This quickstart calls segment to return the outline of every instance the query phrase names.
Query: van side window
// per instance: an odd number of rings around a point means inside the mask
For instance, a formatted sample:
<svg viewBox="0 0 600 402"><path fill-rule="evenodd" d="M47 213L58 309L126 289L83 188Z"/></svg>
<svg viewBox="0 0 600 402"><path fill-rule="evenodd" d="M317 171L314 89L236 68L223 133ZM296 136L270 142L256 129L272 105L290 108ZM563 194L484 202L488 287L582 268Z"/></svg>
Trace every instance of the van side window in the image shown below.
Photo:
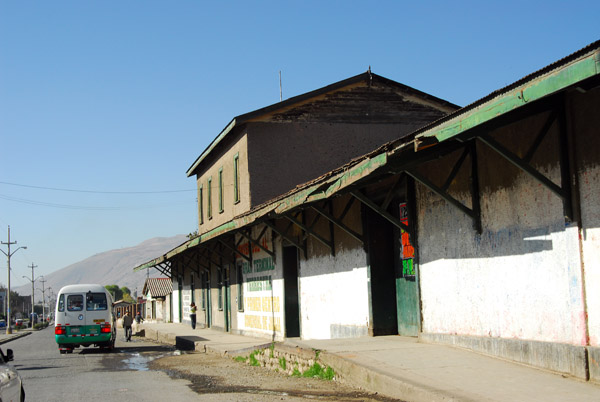
<svg viewBox="0 0 600 402"><path fill-rule="evenodd" d="M89 311L107 310L107 301L105 293L92 293L90 292L86 294L86 310Z"/></svg>
<svg viewBox="0 0 600 402"><path fill-rule="evenodd" d="M64 302L64 294L61 294L58 301L58 311L60 312L64 312L64 307L65 309Z"/></svg>
<svg viewBox="0 0 600 402"><path fill-rule="evenodd" d="M81 295L68 295L67 298L67 307L68 311L82 311L83 309L83 296Z"/></svg>

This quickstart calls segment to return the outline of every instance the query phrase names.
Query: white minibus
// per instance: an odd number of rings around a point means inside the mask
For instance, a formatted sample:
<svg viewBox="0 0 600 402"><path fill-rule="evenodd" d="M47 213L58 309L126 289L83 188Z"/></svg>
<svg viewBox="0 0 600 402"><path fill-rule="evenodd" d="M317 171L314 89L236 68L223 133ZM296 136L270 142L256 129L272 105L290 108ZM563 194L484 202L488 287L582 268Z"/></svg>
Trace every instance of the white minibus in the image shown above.
<svg viewBox="0 0 600 402"><path fill-rule="evenodd" d="M55 315L55 339L61 354L73 352L73 348L95 346L112 350L116 339L116 322L112 307L113 303L111 295L103 286L97 284L65 285L58 293Z"/></svg>

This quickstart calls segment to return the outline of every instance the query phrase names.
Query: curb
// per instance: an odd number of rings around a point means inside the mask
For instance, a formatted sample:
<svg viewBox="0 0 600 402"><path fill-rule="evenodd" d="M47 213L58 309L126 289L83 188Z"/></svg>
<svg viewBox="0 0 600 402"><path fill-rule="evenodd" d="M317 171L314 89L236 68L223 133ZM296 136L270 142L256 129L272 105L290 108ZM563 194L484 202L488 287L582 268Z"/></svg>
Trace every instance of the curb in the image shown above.
<svg viewBox="0 0 600 402"><path fill-rule="evenodd" d="M2 338L0 338L0 344L2 344L7 343L25 336L29 335L33 332L31 331L27 331L23 332L20 332L11 334L6 336Z"/></svg>
<svg viewBox="0 0 600 402"><path fill-rule="evenodd" d="M469 400L462 397L452 395L447 392L434 389L422 384L417 384L409 380L400 378L396 378L372 368L357 364L349 359L345 357L323 351L322 350L319 359L334 369L336 376L340 382L360 387L366 390L387 396L404 400L430 402L447 402L464 401Z"/></svg>
<svg viewBox="0 0 600 402"><path fill-rule="evenodd" d="M334 370L337 381L357 387L389 397L418 402L446 402L469 401L465 397L440 390L406 379L395 377L374 368L358 364L350 358L323 350L319 350L319 360ZM206 353L212 353L230 357L248 354L257 349L268 349L274 342L269 342L264 344L230 350L225 347L212 345L203 341L200 337L188 335L179 336L172 333L166 333L147 329L144 334L147 339L174 346L181 350L196 351ZM283 343L275 343L275 348L282 352L302 356L314 356L315 350L293 345L287 345Z"/></svg>

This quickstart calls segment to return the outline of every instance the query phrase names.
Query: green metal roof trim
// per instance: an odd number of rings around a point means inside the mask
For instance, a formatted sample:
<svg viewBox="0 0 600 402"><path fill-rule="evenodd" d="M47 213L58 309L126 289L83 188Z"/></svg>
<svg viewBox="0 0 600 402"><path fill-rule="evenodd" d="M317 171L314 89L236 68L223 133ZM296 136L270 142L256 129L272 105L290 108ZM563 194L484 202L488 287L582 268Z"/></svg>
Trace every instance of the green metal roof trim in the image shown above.
<svg viewBox="0 0 600 402"><path fill-rule="evenodd" d="M382 153L373 158L362 160L350 168L342 171L326 180L318 180L311 185L300 190L292 192L289 196L285 197L278 202L274 202L270 204L264 204L261 208L241 216L195 238L187 241L163 255L134 268L134 272L156 266L191 248L235 229L250 225L274 210L276 214L282 214L308 202L312 202L329 197L338 191L364 177L380 167L385 165L387 160L386 154ZM330 183L325 191L316 191L322 187L324 183Z"/></svg>
<svg viewBox="0 0 600 402"><path fill-rule="evenodd" d="M529 103L565 89L600 73L600 52L597 48L600 42L596 42L581 51L589 50L583 55L574 54L578 57L564 65L560 64L553 68L540 70L541 74L534 74L508 87L506 91L500 90L498 94L493 93L490 100L477 102L470 107L468 106L452 114L446 119L420 133L415 137L434 137L440 142L453 137L492 119Z"/></svg>
<svg viewBox="0 0 600 402"><path fill-rule="evenodd" d="M163 255L138 266L133 269L134 272L147 268L150 268L165 262L175 256L190 248L191 248L231 230L235 228L235 221L230 221L202 235L189 240L169 251Z"/></svg>

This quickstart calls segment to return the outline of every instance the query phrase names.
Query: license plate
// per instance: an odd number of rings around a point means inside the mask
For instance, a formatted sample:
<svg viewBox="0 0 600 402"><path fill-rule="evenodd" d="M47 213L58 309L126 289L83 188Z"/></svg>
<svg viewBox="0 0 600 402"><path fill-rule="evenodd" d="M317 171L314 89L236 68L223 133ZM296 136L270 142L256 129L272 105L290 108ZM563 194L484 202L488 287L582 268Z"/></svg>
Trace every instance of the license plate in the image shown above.
<svg viewBox="0 0 600 402"><path fill-rule="evenodd" d="M90 328L89 331L90 334L97 334L98 332L96 328Z"/></svg>
<svg viewBox="0 0 600 402"><path fill-rule="evenodd" d="M80 332L80 328L78 327L71 327L70 329L70 333L73 334L79 334Z"/></svg>

